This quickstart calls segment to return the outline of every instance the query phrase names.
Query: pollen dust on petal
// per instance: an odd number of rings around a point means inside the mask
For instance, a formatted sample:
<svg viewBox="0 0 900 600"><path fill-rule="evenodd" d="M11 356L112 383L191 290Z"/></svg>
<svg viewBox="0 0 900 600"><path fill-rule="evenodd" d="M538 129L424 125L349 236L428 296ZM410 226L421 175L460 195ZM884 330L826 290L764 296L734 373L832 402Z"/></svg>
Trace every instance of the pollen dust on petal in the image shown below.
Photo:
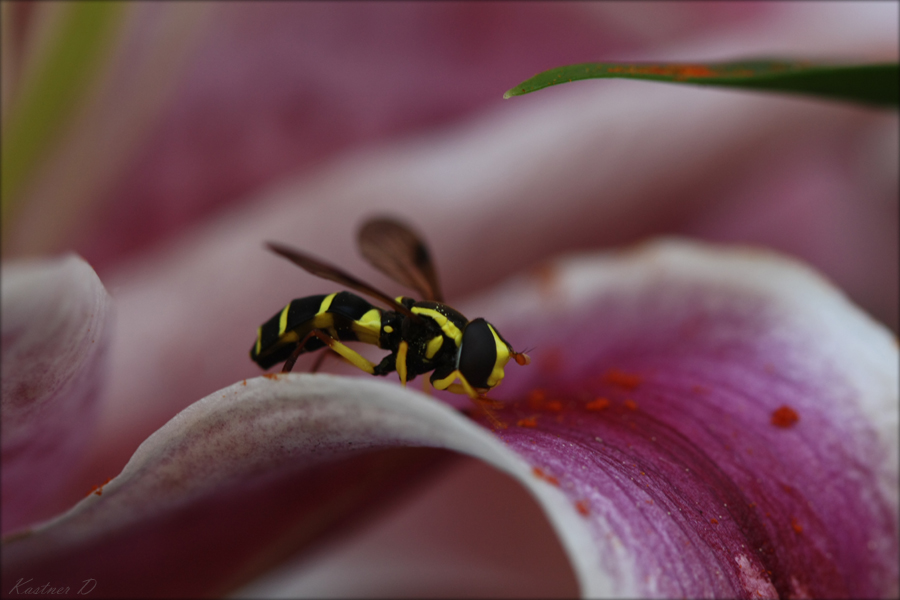
<svg viewBox="0 0 900 600"><path fill-rule="evenodd" d="M628 390L636 389L642 382L642 378L639 374L628 373L615 369L609 369L602 377L602 381Z"/></svg>
<svg viewBox="0 0 900 600"><path fill-rule="evenodd" d="M548 474L538 467L533 467L532 472L537 478L541 479L554 486L559 487L559 483L558 479Z"/></svg>
<svg viewBox="0 0 900 600"><path fill-rule="evenodd" d="M784 428L789 428L794 426L799 420L799 416L797 412L788 406L784 405L772 412L771 419L771 424L777 427Z"/></svg>
<svg viewBox="0 0 900 600"><path fill-rule="evenodd" d="M519 419L517 422L517 426L522 427L534 428L537 427L537 419L534 417L526 417L528 418Z"/></svg>
<svg viewBox="0 0 900 600"><path fill-rule="evenodd" d="M534 410L539 410L543 406L546 401L546 392L541 388L535 388L529 392L527 402L529 407Z"/></svg>
<svg viewBox="0 0 900 600"><path fill-rule="evenodd" d="M590 515L590 509L589 504L586 500L578 500L575 504L576 509L581 515L586 517Z"/></svg>
<svg viewBox="0 0 900 600"><path fill-rule="evenodd" d="M540 388L536 388L529 393L527 400L527 404L532 410L554 412L561 412L563 409L563 403L559 400L548 400L547 397L546 391Z"/></svg>
<svg viewBox="0 0 900 600"><path fill-rule="evenodd" d="M610 400L606 398L599 397L585 404L585 408L590 411L601 411L609 408L610 404Z"/></svg>
<svg viewBox="0 0 900 600"><path fill-rule="evenodd" d="M631 399L627 399L626 401L625 399L624 405L628 410L635 411L638 409L638 405L635 401Z"/></svg>
<svg viewBox="0 0 900 600"><path fill-rule="evenodd" d="M263 374L263 377L268 378L266 379L277 380L279 377L279 373L267 373Z"/></svg>
<svg viewBox="0 0 900 600"><path fill-rule="evenodd" d="M86 495L86 498L93 494L98 496L102 496L103 487L111 481L111 478L108 478L106 481L99 485L93 486L90 491Z"/></svg>

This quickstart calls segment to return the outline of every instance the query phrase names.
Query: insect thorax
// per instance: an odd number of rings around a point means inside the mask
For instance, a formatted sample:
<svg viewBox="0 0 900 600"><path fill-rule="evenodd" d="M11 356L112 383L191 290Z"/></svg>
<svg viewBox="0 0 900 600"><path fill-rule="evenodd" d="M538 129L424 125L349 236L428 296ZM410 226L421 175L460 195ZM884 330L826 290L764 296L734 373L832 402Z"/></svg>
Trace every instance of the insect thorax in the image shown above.
<svg viewBox="0 0 900 600"><path fill-rule="evenodd" d="M435 302L425 301L415 303L409 307L417 319L405 318L402 327L402 336L409 346L407 362L410 375L418 375L432 370L441 365L455 364L458 348L462 340L462 333L467 322L464 316L447 305Z"/></svg>

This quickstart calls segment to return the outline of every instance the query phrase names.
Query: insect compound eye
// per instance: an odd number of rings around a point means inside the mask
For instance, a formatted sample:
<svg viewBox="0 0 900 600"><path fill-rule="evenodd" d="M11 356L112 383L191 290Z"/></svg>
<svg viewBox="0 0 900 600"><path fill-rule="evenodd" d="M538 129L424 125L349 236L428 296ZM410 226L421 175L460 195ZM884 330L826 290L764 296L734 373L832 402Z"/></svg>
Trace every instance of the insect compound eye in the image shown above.
<svg viewBox="0 0 900 600"><path fill-rule="evenodd" d="M482 317L469 322L464 329L457 368L470 385L477 388L489 388L488 380L494 370L497 360L497 347L494 335L488 323Z"/></svg>

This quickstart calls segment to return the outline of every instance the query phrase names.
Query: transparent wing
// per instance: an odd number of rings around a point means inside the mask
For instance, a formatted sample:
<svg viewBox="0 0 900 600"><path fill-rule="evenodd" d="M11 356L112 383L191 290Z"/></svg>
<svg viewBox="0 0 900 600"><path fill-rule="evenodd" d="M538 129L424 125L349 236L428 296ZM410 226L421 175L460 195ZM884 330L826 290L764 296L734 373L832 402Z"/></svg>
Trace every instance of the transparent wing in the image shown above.
<svg viewBox="0 0 900 600"><path fill-rule="evenodd" d="M443 302L443 298L435 269L427 247L420 237L406 225L393 219L381 217L368 220L359 231L358 244L363 257L373 266L397 282L417 291L424 300Z"/></svg>
<svg viewBox="0 0 900 600"><path fill-rule="evenodd" d="M294 263L315 276L333 281L381 301L392 309L402 313L415 319L418 319L411 311L386 294L359 280L340 269L285 245L275 242L266 242L267 246L270 250Z"/></svg>

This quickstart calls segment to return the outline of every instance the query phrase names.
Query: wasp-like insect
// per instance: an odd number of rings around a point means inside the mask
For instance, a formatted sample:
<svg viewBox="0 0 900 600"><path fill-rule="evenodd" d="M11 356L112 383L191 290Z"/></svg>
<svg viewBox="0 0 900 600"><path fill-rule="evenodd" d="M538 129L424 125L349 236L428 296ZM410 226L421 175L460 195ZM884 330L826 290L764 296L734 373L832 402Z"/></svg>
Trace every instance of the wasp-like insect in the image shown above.
<svg viewBox="0 0 900 600"><path fill-rule="evenodd" d="M530 358L523 352L516 352L491 324L480 317L471 321L443 302L436 273L426 245L410 228L392 219L380 218L367 221L358 234L358 244L364 258L376 268L397 282L419 292L424 301L402 296L395 299L333 266L281 244L268 242L268 248L314 275L336 282L384 303L390 310L378 309L361 297L347 291L295 299L259 328L249 357L265 370L285 360L282 372L289 372L300 354L328 347L355 366L371 374L383 376L396 370L403 385L417 376L432 371L431 384L437 389L466 394L473 399L482 397L503 380L505 366L511 357L520 365L529 365ZM375 345L390 352L377 366L342 342L357 341Z"/></svg>

